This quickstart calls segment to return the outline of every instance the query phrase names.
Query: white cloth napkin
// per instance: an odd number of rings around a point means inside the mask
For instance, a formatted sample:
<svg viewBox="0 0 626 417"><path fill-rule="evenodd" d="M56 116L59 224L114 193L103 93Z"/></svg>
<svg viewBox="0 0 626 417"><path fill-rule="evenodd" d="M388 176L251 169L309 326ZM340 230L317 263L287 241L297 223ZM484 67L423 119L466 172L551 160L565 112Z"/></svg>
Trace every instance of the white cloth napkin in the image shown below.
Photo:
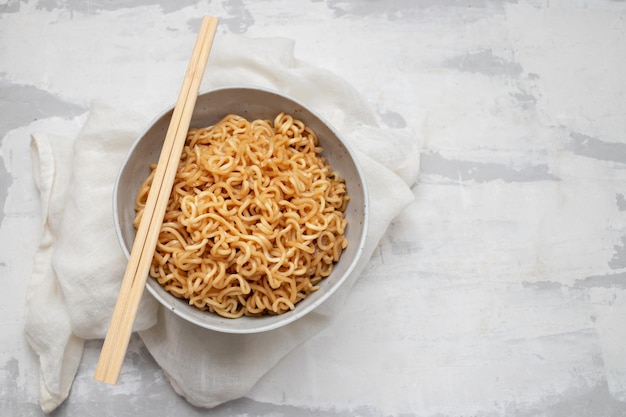
<svg viewBox="0 0 626 417"><path fill-rule="evenodd" d="M419 155L416 136L408 129L393 129L384 125L357 92L346 82L330 72L296 60L293 53L294 42L286 39L254 39L224 36L216 39L202 89L228 85L255 85L281 91L305 103L328 120L342 133L356 152L366 176L370 193L371 213L365 256L353 275L335 295L314 312L285 327L261 334L233 335L204 330L187 323L164 309L146 292L134 327L176 391L194 405L209 407L244 396L263 375L294 348L335 320L341 320L341 306L389 224L414 199L410 187L415 184L419 169ZM101 338L105 336L126 264L114 233L111 198L116 173L127 150L153 117L95 101L77 138L65 138L46 133L32 133L32 144L36 180L40 191L43 213L43 234L35 260L28 294L25 333L40 362L40 405L45 412L51 412L67 398L81 359L84 340Z"/></svg>

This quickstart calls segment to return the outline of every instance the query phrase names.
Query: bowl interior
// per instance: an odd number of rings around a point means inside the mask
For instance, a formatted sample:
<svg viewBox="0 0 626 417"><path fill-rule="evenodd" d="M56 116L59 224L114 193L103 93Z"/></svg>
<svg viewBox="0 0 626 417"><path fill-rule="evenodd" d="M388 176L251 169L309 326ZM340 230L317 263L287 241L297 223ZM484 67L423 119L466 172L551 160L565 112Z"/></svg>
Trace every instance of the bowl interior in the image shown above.
<svg viewBox="0 0 626 417"><path fill-rule="evenodd" d="M204 328L231 333L250 333L270 330L291 322L308 313L328 298L345 280L352 271L361 256L366 235L368 203L365 181L354 155L333 129L312 112L296 101L278 93L256 88L224 88L203 93L198 96L191 123L192 127L210 126L232 112L248 119L268 118L272 119L280 112L286 112L301 120L315 131L324 150L323 154L337 173L346 180L350 201L345 213L348 223L345 233L349 243L330 276L322 281L321 288L296 305L295 309L284 314L259 317L243 317L236 319L228 319L215 314L201 311L166 292L154 279L148 278L147 289L164 306L186 320ZM128 258L135 236L135 230L133 226L135 200L139 187L150 171L149 165L158 160L162 144L166 134L173 108L157 117L135 143L128 154L118 175L114 192L114 213L117 235L123 250Z"/></svg>

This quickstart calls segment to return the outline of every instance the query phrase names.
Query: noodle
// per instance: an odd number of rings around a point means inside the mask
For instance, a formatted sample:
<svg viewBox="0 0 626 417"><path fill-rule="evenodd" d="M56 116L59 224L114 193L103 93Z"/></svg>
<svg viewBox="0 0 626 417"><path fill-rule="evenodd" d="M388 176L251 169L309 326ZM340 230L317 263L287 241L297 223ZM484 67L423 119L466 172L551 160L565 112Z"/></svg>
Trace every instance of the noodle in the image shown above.
<svg viewBox="0 0 626 417"><path fill-rule="evenodd" d="M282 112L273 121L261 120L248 121L238 115L229 115L213 126L189 130L150 269L150 276L174 296L188 300L190 305L230 318L284 313L295 308L297 303L319 288L320 281L329 275L348 243L344 233L347 223L344 212L349 200L345 183L322 157L316 134L302 122ZM135 227L139 225L156 166L152 164L152 173L143 183L137 195Z"/></svg>

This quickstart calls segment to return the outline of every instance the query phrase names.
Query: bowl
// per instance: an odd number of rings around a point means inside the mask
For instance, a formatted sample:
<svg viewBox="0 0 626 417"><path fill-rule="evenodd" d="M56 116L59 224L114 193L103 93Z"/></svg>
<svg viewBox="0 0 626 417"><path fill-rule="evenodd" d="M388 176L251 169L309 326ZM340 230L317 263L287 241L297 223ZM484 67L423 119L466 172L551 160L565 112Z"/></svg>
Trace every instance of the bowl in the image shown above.
<svg viewBox="0 0 626 417"><path fill-rule="evenodd" d="M267 315L256 317L224 318L215 313L200 310L189 304L187 300L177 298L169 293L154 279L148 276L147 289L164 307L185 320L203 328L229 333L253 333L271 330L295 321L311 312L335 293L353 272L363 253L368 223L368 195L363 173L353 152L335 129L303 104L279 92L253 87L231 87L211 90L199 94L191 121L191 127L202 127L214 124L231 112L249 119L272 119L280 112L289 113L316 131L323 153L333 169L345 180L350 200L345 213L348 224L344 233L349 243L329 276L321 281L319 288L297 304L294 309L279 315ZM117 236L123 251L128 259L135 236L133 222L135 215L135 199L140 186L150 171L149 165L157 162L173 111L173 107L156 117L134 143L125 158L116 179L113 196L114 218Z"/></svg>

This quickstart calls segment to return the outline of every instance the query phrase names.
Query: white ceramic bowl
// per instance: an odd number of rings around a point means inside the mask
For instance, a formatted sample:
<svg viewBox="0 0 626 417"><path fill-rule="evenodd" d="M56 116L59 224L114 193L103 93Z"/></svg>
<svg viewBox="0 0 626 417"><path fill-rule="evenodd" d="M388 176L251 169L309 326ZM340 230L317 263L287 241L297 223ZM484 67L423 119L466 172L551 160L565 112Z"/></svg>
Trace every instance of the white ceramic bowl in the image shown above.
<svg viewBox="0 0 626 417"><path fill-rule="evenodd" d="M294 321L310 312L330 297L347 279L362 255L368 221L368 198L365 180L354 154L339 134L327 123L301 103L282 94L264 89L244 87L214 89L198 96L190 127L204 127L215 123L230 113L238 114L250 120L259 118L272 119L280 112L286 112L301 120L316 132L324 155L332 166L346 182L350 202L345 213L348 223L345 233L349 243L330 275L319 284L321 288L296 305L295 309L284 314L228 319L213 313L198 310L185 300L177 298L167 292L153 279L148 276L147 287L150 293L166 308L186 320L204 328L230 333L253 333L274 329ZM135 236L135 230L133 226L135 200L139 187L150 171L149 164L157 162L173 110L172 107L154 119L133 145L125 159L117 177L113 194L114 216L117 236L123 250L128 258Z"/></svg>

